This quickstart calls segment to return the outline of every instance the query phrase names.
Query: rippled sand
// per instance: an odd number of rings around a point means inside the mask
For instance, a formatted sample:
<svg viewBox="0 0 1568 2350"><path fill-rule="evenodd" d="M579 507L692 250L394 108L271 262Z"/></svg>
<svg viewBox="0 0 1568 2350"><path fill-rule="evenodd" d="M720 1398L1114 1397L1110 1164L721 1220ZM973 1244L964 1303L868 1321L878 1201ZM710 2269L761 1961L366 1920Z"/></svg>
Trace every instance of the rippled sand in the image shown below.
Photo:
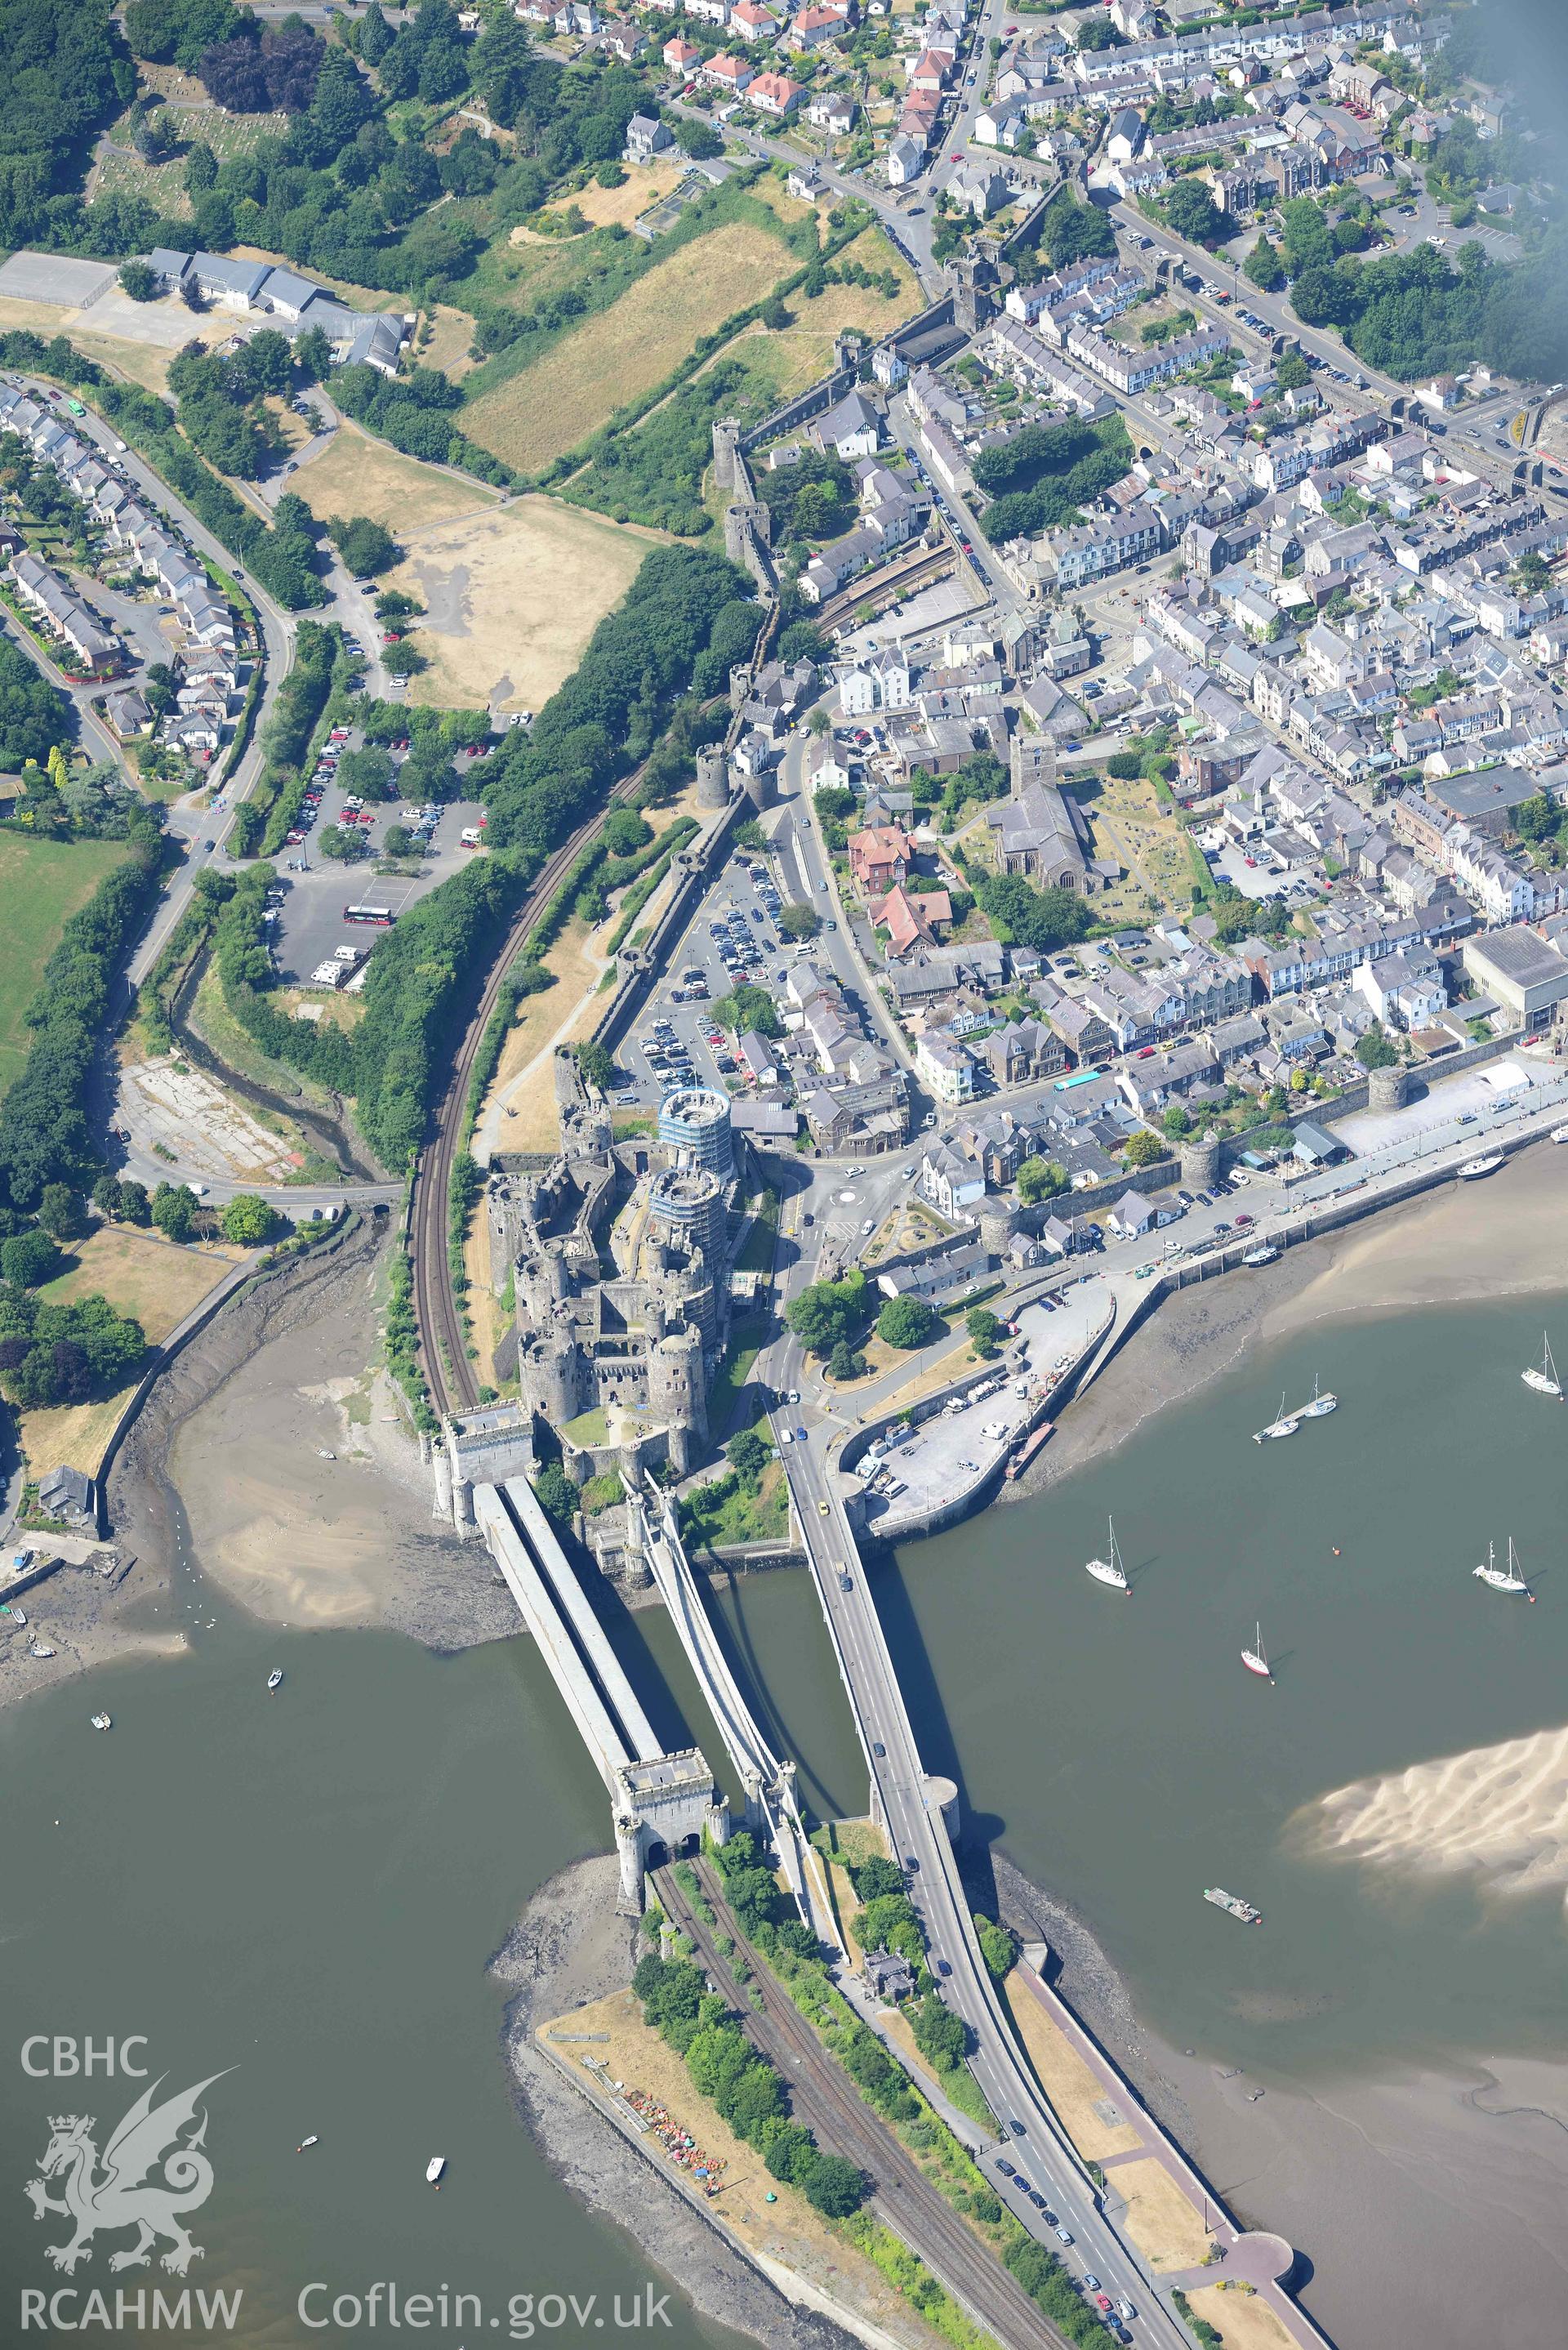
<svg viewBox="0 0 1568 2350"><path fill-rule="evenodd" d="M1431 1872L1473 1874L1488 1893L1512 1894L1561 1887L1568 1906L1568 1726L1411 1766L1401 1773L1363 1780L1324 1795L1294 1815L1290 1827L1312 1849L1325 1855Z"/></svg>

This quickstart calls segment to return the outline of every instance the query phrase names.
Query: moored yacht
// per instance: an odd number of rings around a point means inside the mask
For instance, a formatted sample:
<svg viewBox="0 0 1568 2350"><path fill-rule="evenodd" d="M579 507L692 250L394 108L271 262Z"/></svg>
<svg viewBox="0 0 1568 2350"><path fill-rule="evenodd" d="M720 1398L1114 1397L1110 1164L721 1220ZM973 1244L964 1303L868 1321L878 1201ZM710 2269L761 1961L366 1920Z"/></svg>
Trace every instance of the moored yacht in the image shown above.
<svg viewBox="0 0 1568 2350"><path fill-rule="evenodd" d="M1120 1559L1114 1531L1114 1521L1108 1519L1109 1558L1092 1558L1085 1564L1086 1573L1096 1580L1130 1595L1130 1586Z"/></svg>
<svg viewBox="0 0 1568 2350"><path fill-rule="evenodd" d="M1495 1151L1468 1160L1460 1165L1458 1171L1459 1180L1470 1181L1484 1179L1503 1165L1505 1153Z"/></svg>
<svg viewBox="0 0 1568 2350"><path fill-rule="evenodd" d="M1254 1644L1241 1651L1241 1660L1250 1672L1272 1683L1272 1677L1262 1638L1260 1623L1255 1627Z"/></svg>
<svg viewBox="0 0 1568 2350"><path fill-rule="evenodd" d="M1286 1415L1284 1394L1282 1393L1279 1412L1275 1419L1263 1429L1253 1433L1253 1441L1259 1443L1293 1435L1298 1430L1299 1418Z"/></svg>
<svg viewBox="0 0 1568 2350"><path fill-rule="evenodd" d="M1547 1334L1543 1333L1543 1357L1540 1367L1532 1366L1521 1374L1523 1383L1536 1391L1558 1400L1563 1399L1563 1388L1556 1371Z"/></svg>
<svg viewBox="0 0 1568 2350"><path fill-rule="evenodd" d="M1472 1569L1474 1576L1490 1587L1511 1596L1524 1596L1533 1603L1535 1596L1520 1572L1513 1542L1511 1536L1508 1543L1508 1563L1506 1568L1498 1568L1495 1560L1495 1544L1489 1543L1488 1560Z"/></svg>
<svg viewBox="0 0 1568 2350"><path fill-rule="evenodd" d="M1326 1393L1321 1392L1318 1380L1315 1375L1312 1399L1302 1408L1297 1416L1301 1419L1314 1419L1332 1413L1337 1407L1337 1397L1331 1392Z"/></svg>

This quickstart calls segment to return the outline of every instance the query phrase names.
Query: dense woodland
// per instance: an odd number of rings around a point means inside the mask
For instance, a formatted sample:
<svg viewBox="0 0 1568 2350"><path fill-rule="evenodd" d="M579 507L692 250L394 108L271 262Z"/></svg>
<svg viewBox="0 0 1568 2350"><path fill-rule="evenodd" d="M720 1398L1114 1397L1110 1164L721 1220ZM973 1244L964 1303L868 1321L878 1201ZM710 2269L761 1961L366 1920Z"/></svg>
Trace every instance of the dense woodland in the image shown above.
<svg viewBox="0 0 1568 2350"><path fill-rule="evenodd" d="M1049 426L1029 425L1005 443L981 452L974 465L975 480L992 500L986 511L986 535L996 544L1076 520L1079 509L1126 473L1135 454L1119 415L1093 425L1073 421Z"/></svg>

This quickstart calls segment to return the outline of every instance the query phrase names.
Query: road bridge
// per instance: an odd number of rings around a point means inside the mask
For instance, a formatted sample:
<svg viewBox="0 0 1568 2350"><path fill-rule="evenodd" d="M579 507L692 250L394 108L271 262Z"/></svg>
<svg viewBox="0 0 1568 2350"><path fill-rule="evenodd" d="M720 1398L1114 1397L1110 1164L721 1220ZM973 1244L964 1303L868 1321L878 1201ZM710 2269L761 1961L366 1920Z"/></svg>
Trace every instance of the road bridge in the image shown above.
<svg viewBox="0 0 1568 2350"><path fill-rule="evenodd" d="M670 1753L662 1747L545 1514L523 1479L474 1489L474 1517L610 1795L624 1907L641 1914L644 1871L671 1855L699 1848L704 1829L721 1845L728 1835L728 1813L705 1758L696 1747Z"/></svg>
<svg viewBox="0 0 1568 2350"><path fill-rule="evenodd" d="M768 1745L734 1677L683 1545L669 1498L652 1483L630 1493L628 1504L633 1535L677 1630L744 1792L747 1825L761 1831L774 1846L804 1922L824 1945L847 1959L820 1858L810 1844L799 1807L794 1762L777 1758Z"/></svg>
<svg viewBox="0 0 1568 2350"><path fill-rule="evenodd" d="M1010 2155L1048 2193L1051 2208L1076 2241L1073 2257L1098 2275L1112 2296L1124 2292L1141 2308L1141 2340L1162 2350L1179 2350L1188 2338L1136 2250L1111 2227L1081 2159L1022 2054L981 1950L952 1846L958 1799L950 1783L926 1771L851 1526L845 1514L830 1451L836 1432L825 1425L782 1453L812 1573L868 1768L874 1812L885 1826L892 1854L904 1869L947 2002L971 2029L971 2067L1002 2136L975 2133L975 2149L992 2186L1021 2222L1054 2252L1053 2230L995 2160Z"/></svg>

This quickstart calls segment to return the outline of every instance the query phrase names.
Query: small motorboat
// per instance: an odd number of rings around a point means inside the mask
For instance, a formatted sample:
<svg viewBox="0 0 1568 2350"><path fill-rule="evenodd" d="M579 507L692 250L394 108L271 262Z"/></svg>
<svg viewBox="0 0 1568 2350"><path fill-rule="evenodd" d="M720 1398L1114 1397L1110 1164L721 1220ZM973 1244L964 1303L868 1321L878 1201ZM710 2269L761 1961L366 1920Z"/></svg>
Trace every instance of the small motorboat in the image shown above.
<svg viewBox="0 0 1568 2350"><path fill-rule="evenodd" d="M323 1449L318 1449L318 1457L326 1461L334 1461L337 1456L334 1451Z"/></svg>
<svg viewBox="0 0 1568 2350"><path fill-rule="evenodd" d="M90 1717L91 1724L97 1731L107 1731L112 1727L111 1717L105 1711L98 1711Z"/></svg>
<svg viewBox="0 0 1568 2350"><path fill-rule="evenodd" d="M25 1627L28 1620L24 1611L18 1607L13 1607L8 1611L11 1623L17 1627Z"/></svg>
<svg viewBox="0 0 1568 2350"><path fill-rule="evenodd" d="M275 1668L267 1676L266 1686L267 1691L275 1691L282 1685L284 1675L283 1669Z"/></svg>
<svg viewBox="0 0 1568 2350"><path fill-rule="evenodd" d="M311 2134L303 2139L296 2148L296 2153L301 2153L319 2143L318 2134Z"/></svg>
<svg viewBox="0 0 1568 2350"><path fill-rule="evenodd" d="M50 1646L36 1639L31 1645L29 1651L31 1657L37 1659L52 1659L56 1653L55 1649Z"/></svg>
<svg viewBox="0 0 1568 2350"><path fill-rule="evenodd" d="M438 2155L431 2158L427 2165L425 2175L427 2182L431 2184L435 2188L436 2191L440 2191L440 2183L445 2166L445 2158Z"/></svg>

